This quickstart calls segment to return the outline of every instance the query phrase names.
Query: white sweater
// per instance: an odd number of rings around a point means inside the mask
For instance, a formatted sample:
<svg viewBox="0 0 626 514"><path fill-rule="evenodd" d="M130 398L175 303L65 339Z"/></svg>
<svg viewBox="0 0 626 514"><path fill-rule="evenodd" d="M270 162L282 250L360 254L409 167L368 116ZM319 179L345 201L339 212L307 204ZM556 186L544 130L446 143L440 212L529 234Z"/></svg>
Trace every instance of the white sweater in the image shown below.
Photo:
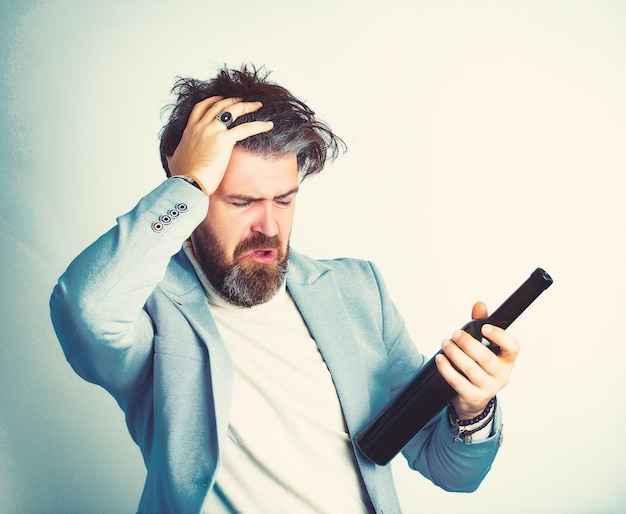
<svg viewBox="0 0 626 514"><path fill-rule="evenodd" d="M203 275L188 245L185 250L205 288L211 313L230 353L235 371L231 404L228 439L221 451L221 461L216 478L216 484L205 500L203 512L213 514L238 512L312 514L361 514L371 512L371 506L356 465L353 451L331 375L294 302L285 287L268 302L251 308L243 308L232 305L217 295Z"/></svg>

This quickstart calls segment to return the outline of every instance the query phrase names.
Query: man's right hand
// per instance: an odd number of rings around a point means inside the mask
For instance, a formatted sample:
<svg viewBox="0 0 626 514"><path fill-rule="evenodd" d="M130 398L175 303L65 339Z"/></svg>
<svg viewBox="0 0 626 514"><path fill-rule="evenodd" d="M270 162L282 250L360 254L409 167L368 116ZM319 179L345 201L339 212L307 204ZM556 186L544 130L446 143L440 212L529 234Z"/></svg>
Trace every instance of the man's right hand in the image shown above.
<svg viewBox="0 0 626 514"><path fill-rule="evenodd" d="M274 126L272 121L254 121L242 124L229 129L227 125L218 120L216 116L225 111L231 112L234 120L243 115L257 110L263 106L260 102L244 102L239 98L225 98L217 96L208 98L196 104L192 110L181 140L173 155L166 157L171 175L191 175L200 182L208 195L212 194L218 187L224 175L236 142L251 136L271 130Z"/></svg>

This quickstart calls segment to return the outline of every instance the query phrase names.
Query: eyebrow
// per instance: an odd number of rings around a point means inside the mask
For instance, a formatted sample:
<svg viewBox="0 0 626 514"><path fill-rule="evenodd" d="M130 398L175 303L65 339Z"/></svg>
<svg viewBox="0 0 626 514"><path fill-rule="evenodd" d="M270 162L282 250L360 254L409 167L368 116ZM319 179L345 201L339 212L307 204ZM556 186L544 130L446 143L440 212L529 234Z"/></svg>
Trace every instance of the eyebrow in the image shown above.
<svg viewBox="0 0 626 514"><path fill-rule="evenodd" d="M233 194L235 195L227 195L224 197L226 201L230 201L235 200L251 202L258 201L266 199L262 197L256 197L245 195ZM275 196L273 200L281 199L293 195L299 191L299 187L296 187L282 194Z"/></svg>

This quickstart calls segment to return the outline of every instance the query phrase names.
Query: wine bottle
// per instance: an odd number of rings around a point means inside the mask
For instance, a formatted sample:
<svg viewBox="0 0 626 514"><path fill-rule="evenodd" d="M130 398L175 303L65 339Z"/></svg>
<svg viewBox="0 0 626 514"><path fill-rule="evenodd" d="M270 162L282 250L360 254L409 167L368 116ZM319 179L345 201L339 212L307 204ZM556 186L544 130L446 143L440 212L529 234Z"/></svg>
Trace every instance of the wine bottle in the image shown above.
<svg viewBox="0 0 626 514"><path fill-rule="evenodd" d="M381 465L387 464L430 420L444 409L457 395L453 388L444 380L438 370L433 356L420 370L416 377L355 437L355 443L363 454L374 463ZM472 320L461 328L487 346L497 355L500 351L499 347L481 335L482 325L489 324L505 329L546 289L552 284L553 280L543 269L537 268L525 282L497 309L488 318Z"/></svg>

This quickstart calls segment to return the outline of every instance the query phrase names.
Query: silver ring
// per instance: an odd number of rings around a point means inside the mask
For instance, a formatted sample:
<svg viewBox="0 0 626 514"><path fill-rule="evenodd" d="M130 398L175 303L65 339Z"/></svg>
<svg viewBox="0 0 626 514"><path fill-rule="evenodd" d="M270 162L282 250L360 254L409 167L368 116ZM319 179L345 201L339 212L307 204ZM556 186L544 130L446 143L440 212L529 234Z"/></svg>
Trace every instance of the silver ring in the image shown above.
<svg viewBox="0 0 626 514"><path fill-rule="evenodd" d="M220 122L227 126L227 127L231 125L233 121L233 116L231 112L227 111L222 111L224 112L219 113L216 117Z"/></svg>

